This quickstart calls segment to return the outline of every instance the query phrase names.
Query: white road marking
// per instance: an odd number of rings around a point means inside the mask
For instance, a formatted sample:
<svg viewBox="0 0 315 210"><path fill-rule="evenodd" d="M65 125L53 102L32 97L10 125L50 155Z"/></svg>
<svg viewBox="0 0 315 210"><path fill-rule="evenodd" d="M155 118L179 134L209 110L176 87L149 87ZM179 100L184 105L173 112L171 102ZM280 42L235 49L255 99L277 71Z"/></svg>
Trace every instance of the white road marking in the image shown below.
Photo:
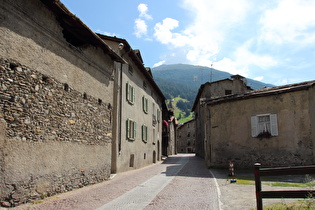
<svg viewBox="0 0 315 210"><path fill-rule="evenodd" d="M144 209L157 195L161 191L167 186L188 161L188 158L181 158L177 164L170 164L165 173L162 173L154 176L145 182L136 187L124 194L110 202L96 209L97 210L120 210L118 209L124 210L128 209L129 210L135 210Z"/></svg>

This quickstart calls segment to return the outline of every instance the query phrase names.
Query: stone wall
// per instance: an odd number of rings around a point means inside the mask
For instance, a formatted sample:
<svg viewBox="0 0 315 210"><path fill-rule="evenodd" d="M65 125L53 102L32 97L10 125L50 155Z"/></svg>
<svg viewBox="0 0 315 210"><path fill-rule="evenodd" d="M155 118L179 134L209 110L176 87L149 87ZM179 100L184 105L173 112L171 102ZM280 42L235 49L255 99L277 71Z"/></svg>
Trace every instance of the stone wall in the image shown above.
<svg viewBox="0 0 315 210"><path fill-rule="evenodd" d="M0 165L1 169L0 176L0 204L4 206L14 206L31 200L49 196L105 180L110 177L111 151L111 104L72 89L68 84L58 82L57 80L20 64L12 60L0 59L0 120L1 124L0 137Z"/></svg>

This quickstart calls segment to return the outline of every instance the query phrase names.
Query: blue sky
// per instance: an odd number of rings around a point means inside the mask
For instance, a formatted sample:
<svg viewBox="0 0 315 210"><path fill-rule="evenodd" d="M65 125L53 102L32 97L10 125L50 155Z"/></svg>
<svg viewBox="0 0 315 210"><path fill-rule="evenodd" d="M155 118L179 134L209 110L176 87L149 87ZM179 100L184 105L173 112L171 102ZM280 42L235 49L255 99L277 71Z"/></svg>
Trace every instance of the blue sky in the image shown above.
<svg viewBox="0 0 315 210"><path fill-rule="evenodd" d="M69 10L82 20L86 25L96 32L125 39L129 42L132 48L140 50L146 67L153 67L163 64L175 64L180 63L207 66L234 74L238 74L267 83L281 85L301 82L315 79L315 0L309 0L184 0L117 0L113 1L103 0L61 0Z"/></svg>

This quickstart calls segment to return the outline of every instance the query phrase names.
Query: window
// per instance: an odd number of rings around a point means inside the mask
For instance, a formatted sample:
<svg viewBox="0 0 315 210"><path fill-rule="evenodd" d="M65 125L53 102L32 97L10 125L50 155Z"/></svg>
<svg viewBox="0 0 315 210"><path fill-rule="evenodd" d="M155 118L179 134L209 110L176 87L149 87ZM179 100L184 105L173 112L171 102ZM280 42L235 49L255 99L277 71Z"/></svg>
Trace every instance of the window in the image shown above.
<svg viewBox="0 0 315 210"><path fill-rule="evenodd" d="M126 88L126 97L127 101L131 104L134 104L135 102L135 90L133 86L128 82L127 81Z"/></svg>
<svg viewBox="0 0 315 210"><path fill-rule="evenodd" d="M142 140L145 142L147 142L148 138L148 127L146 125L142 125Z"/></svg>
<svg viewBox="0 0 315 210"><path fill-rule="evenodd" d="M278 130L277 119L277 115L275 114L267 114L263 115L251 116L251 123L252 137L263 137L278 136Z"/></svg>
<svg viewBox="0 0 315 210"><path fill-rule="evenodd" d="M131 140L135 140L136 138L136 122L130 119L127 119L126 124L126 129L127 139Z"/></svg>
<svg viewBox="0 0 315 210"><path fill-rule="evenodd" d="M153 141L153 143L154 145L156 141L155 130L153 127L153 134L152 132L153 136L153 140L152 138Z"/></svg>
<svg viewBox="0 0 315 210"><path fill-rule="evenodd" d="M157 121L160 122L161 116L161 112L158 108L157 110Z"/></svg>
<svg viewBox="0 0 315 210"><path fill-rule="evenodd" d="M129 64L128 71L132 76L133 72L133 69Z"/></svg>
<svg viewBox="0 0 315 210"><path fill-rule="evenodd" d="M148 100L144 95L142 98L143 110L147 115L148 112Z"/></svg>
<svg viewBox="0 0 315 210"><path fill-rule="evenodd" d="M154 112L156 111L154 111L155 109L155 103L152 103L152 108L153 112L152 117L152 125L155 126L157 122L157 120L156 116Z"/></svg>
<svg viewBox="0 0 315 210"><path fill-rule="evenodd" d="M226 89L225 91L225 95L231 95L232 94L232 90L230 90Z"/></svg>

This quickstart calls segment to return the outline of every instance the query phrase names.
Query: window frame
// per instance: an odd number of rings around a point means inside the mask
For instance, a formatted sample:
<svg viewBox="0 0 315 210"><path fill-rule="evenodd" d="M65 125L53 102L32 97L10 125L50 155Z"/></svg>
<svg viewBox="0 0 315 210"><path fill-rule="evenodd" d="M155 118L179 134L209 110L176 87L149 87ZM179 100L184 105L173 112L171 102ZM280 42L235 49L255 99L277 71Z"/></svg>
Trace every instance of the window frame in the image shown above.
<svg viewBox="0 0 315 210"><path fill-rule="evenodd" d="M135 89L128 81L126 84L126 100L127 100L129 104L133 105L135 102Z"/></svg>
<svg viewBox="0 0 315 210"><path fill-rule="evenodd" d="M142 104L144 113L148 114L149 113L148 109L149 105L149 101L147 97L143 96L142 99Z"/></svg>
<svg viewBox="0 0 315 210"><path fill-rule="evenodd" d="M137 133L136 131L137 127L137 123L133 120L129 118L126 121L126 138L129 140L136 140Z"/></svg>
<svg viewBox="0 0 315 210"><path fill-rule="evenodd" d="M144 123L142 126L142 130L141 128L142 132L142 141L146 143L148 142L148 125L147 127Z"/></svg>
<svg viewBox="0 0 315 210"><path fill-rule="evenodd" d="M278 128L278 123L277 114L261 114L259 115L251 116L251 133L252 137L259 137L260 134L264 132L270 133L271 136L277 136L279 135ZM269 125L270 132L268 129L261 131L261 129L259 127L259 118L262 117L267 117L265 116L269 116L269 120L270 126Z"/></svg>

